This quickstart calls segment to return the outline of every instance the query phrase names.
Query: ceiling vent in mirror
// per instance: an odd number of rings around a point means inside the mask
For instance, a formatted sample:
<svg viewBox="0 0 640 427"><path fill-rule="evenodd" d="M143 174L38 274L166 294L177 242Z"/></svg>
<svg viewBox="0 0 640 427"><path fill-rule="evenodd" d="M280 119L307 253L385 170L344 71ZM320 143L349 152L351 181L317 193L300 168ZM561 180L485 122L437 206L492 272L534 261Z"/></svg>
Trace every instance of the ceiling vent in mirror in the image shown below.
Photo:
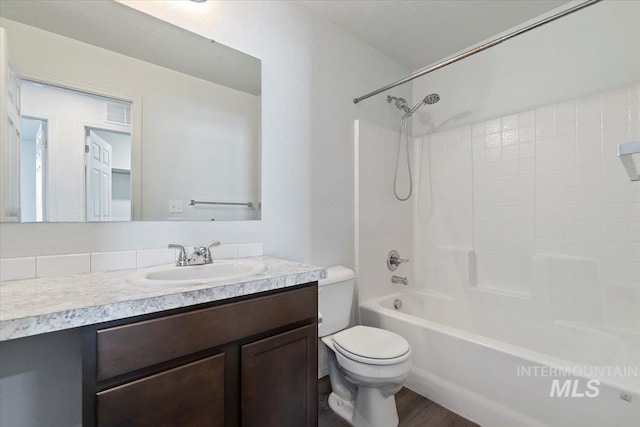
<svg viewBox="0 0 640 427"><path fill-rule="evenodd" d="M105 122L111 123L131 126L131 105L121 103L111 102L105 102L106 108L105 110L106 114Z"/></svg>

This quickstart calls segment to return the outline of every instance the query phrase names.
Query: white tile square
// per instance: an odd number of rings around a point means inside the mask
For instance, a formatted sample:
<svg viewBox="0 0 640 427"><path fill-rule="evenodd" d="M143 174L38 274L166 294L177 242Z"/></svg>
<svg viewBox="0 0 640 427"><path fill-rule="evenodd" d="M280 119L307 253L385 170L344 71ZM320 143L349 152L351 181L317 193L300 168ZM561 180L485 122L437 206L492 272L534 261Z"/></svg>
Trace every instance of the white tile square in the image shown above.
<svg viewBox="0 0 640 427"><path fill-rule="evenodd" d="M576 132L576 103L572 101L554 105L554 128L555 136L567 134Z"/></svg>
<svg viewBox="0 0 640 427"><path fill-rule="evenodd" d="M597 148L593 149L580 150L575 153L575 163L576 167L581 168L600 168L601 150Z"/></svg>
<svg viewBox="0 0 640 427"><path fill-rule="evenodd" d="M485 130L487 134L498 132L501 130L501 120L502 119L499 118L491 120L485 122Z"/></svg>
<svg viewBox="0 0 640 427"><path fill-rule="evenodd" d="M533 142L535 141L536 134L536 130L534 126L530 126L528 127L521 127L518 131L518 135L519 141L520 143Z"/></svg>
<svg viewBox="0 0 640 427"><path fill-rule="evenodd" d="M621 88L602 94L602 121L604 128L613 125L624 125L628 124L629 116L629 88Z"/></svg>
<svg viewBox="0 0 640 427"><path fill-rule="evenodd" d="M576 147L578 150L593 149L599 149L602 144L602 133L600 128L596 129L590 130L578 130L576 137Z"/></svg>
<svg viewBox="0 0 640 427"><path fill-rule="evenodd" d="M603 149L608 150L608 153L612 153L615 154L616 146L622 142L628 142L629 138L629 128L627 124L623 124L621 125L613 125L607 126L603 128L602 139L602 143ZM604 153L606 156L607 152Z"/></svg>
<svg viewBox="0 0 640 427"><path fill-rule="evenodd" d="M485 148L488 149L495 148L499 148L501 145L501 133L497 133L487 134L485 137Z"/></svg>
<svg viewBox="0 0 640 427"><path fill-rule="evenodd" d="M535 159L533 158L521 158L519 161L519 174L521 175L525 175L534 174L535 172Z"/></svg>
<svg viewBox="0 0 640 427"><path fill-rule="evenodd" d="M534 290L531 294L531 301L533 305L544 308L548 308L551 307L552 300L551 299L551 292L547 292L543 291L539 292Z"/></svg>
<svg viewBox="0 0 640 427"><path fill-rule="evenodd" d="M36 257L20 257L18 258L8 258L0 259L0 281L16 280L34 278L36 277Z"/></svg>
<svg viewBox="0 0 640 427"><path fill-rule="evenodd" d="M575 269L576 277L583 278L598 278L598 264L596 260L592 259L578 258L575 262Z"/></svg>
<svg viewBox="0 0 640 427"><path fill-rule="evenodd" d="M510 130L517 129L519 125L518 120L518 114L514 114L514 115L507 116L502 118L502 130Z"/></svg>
<svg viewBox="0 0 640 427"><path fill-rule="evenodd" d="M602 204L621 203L627 202L628 198L628 187L627 183L622 183L618 184L608 184L600 186L600 199Z"/></svg>
<svg viewBox="0 0 640 427"><path fill-rule="evenodd" d="M91 272L109 271L127 269L135 269L137 264L136 251L116 251L112 252L103 252L91 253Z"/></svg>
<svg viewBox="0 0 640 427"><path fill-rule="evenodd" d="M518 115L518 124L520 128L527 127L531 127L535 126L536 118L536 111L533 110L529 111L523 112Z"/></svg>
<svg viewBox="0 0 640 427"><path fill-rule="evenodd" d="M472 125L472 135L473 137L484 136L485 132L485 124L486 123L483 122Z"/></svg>
<svg viewBox="0 0 640 427"><path fill-rule="evenodd" d="M601 98L599 94L585 98L579 99L576 104L577 127L578 133L586 130L599 129L601 128Z"/></svg>
<svg viewBox="0 0 640 427"><path fill-rule="evenodd" d="M575 276L576 269L575 264L575 258L559 258L553 258L552 263L552 270L554 276L565 276L570 277Z"/></svg>
<svg viewBox="0 0 640 427"><path fill-rule="evenodd" d="M244 243L238 244L238 257L242 257L261 256L263 255L263 246L262 242L255 242L253 243Z"/></svg>
<svg viewBox="0 0 640 427"><path fill-rule="evenodd" d="M549 138L554 136L553 110L553 106L547 106L536 110L536 134L538 139L545 138Z"/></svg>
<svg viewBox="0 0 640 427"><path fill-rule="evenodd" d="M44 277L58 275L63 275L89 273L91 269L90 253L85 253L83 254L72 254L48 256L38 256L36 259L36 277Z"/></svg>
<svg viewBox="0 0 640 427"><path fill-rule="evenodd" d="M211 247L210 251L213 259L232 259L238 257L238 244L223 244L222 245Z"/></svg>
<svg viewBox="0 0 640 427"><path fill-rule="evenodd" d="M136 251L136 268L142 268L166 264L175 263L177 258L176 250L166 248L168 249L148 249Z"/></svg>
<svg viewBox="0 0 640 427"><path fill-rule="evenodd" d="M549 257L537 256L532 257L532 272L536 275L542 275L547 276L551 275L552 271L552 259Z"/></svg>

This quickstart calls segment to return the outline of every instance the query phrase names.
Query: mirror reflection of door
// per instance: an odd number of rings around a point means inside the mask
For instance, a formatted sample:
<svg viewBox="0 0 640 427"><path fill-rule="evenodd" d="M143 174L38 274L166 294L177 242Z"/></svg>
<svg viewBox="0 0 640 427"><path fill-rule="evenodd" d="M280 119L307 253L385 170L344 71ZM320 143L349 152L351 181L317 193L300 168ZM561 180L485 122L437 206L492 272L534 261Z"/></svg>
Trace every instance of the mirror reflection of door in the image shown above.
<svg viewBox="0 0 640 427"><path fill-rule="evenodd" d="M48 123L46 119L22 116L21 123L20 164L20 190L21 212L21 222L37 222L46 221L47 216L46 199L46 184L48 149Z"/></svg>
<svg viewBox="0 0 640 427"><path fill-rule="evenodd" d="M131 221L131 103L89 93L25 79L22 83L21 138L20 204L23 222L56 221Z"/></svg>
<svg viewBox="0 0 640 427"><path fill-rule="evenodd" d="M109 221L111 218L111 198L112 176L111 168L112 156L112 146L90 129L86 129L87 138L85 147L87 155L86 178L86 185L87 221Z"/></svg>
<svg viewBox="0 0 640 427"><path fill-rule="evenodd" d="M131 138L130 134L103 129L85 128L86 138L85 152L86 156L85 200L87 201L87 221L129 221L131 217L131 197L130 156Z"/></svg>

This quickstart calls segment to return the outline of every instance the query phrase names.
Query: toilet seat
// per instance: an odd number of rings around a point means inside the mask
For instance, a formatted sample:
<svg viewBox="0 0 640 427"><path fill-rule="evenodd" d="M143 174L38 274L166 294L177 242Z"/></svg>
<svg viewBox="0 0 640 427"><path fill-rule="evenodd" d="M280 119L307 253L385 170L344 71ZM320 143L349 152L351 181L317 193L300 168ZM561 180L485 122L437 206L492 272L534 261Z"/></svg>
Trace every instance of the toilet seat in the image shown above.
<svg viewBox="0 0 640 427"><path fill-rule="evenodd" d="M409 343L401 336L392 332L382 329L359 325L337 333L332 338L334 349L346 358L362 363L372 365L392 365L402 363L410 358L411 350Z"/></svg>

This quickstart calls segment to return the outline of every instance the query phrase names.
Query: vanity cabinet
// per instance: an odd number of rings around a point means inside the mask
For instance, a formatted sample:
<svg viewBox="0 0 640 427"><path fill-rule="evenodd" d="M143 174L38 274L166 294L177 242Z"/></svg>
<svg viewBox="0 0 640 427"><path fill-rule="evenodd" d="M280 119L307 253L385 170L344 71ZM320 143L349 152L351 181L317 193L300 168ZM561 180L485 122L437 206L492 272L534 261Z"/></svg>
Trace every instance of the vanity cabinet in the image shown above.
<svg viewBox="0 0 640 427"><path fill-rule="evenodd" d="M182 309L85 327L83 333L83 425L87 427L140 426L317 426L317 282L296 287Z"/></svg>

